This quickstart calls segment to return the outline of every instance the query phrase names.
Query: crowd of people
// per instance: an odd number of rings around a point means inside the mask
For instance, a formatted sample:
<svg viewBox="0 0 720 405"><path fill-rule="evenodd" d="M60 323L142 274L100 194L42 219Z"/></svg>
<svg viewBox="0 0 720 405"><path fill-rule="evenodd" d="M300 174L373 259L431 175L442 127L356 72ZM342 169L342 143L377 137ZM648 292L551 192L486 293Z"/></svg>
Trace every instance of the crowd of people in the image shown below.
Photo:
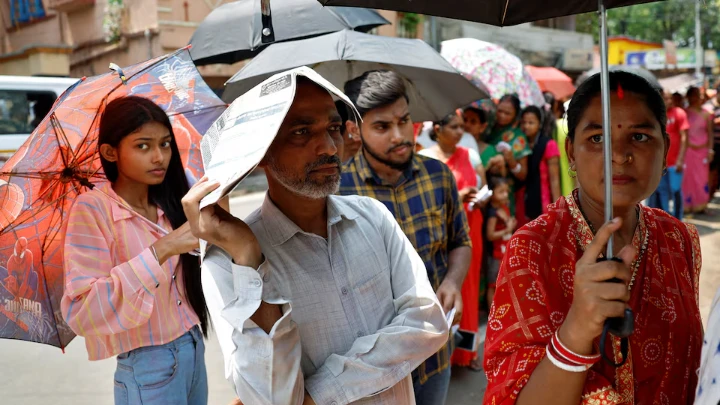
<svg viewBox="0 0 720 405"><path fill-rule="evenodd" d="M716 151L720 134L720 94L713 97L697 87L690 87L685 94L665 92L664 96L667 110L667 131L670 141L667 159L668 165L660 184L648 201L649 206L663 210L682 220L684 214L709 214L707 207L712 195L717 191L720 166Z"/></svg>
<svg viewBox="0 0 720 405"><path fill-rule="evenodd" d="M558 139L565 126L563 103L554 99L553 93L545 93L547 105L522 107L517 96L509 94L497 101L483 100L451 114L439 121L419 126L416 146L420 155L440 160L452 170L467 215L473 247L473 261L465 281L467 293L463 295L465 306L481 307L480 317L486 318L495 293L497 276L510 239L514 232L527 223L548 212L549 205L575 188L575 180L569 169L563 138ZM453 358L453 364L479 371L483 370L480 354L460 350ZM465 311L461 328L477 328L476 312ZM561 167L565 167L566 175L561 176Z"/></svg>
<svg viewBox="0 0 720 405"><path fill-rule="evenodd" d="M91 361L116 356L115 404L206 404L208 395L203 339L212 323L225 358L226 374L243 404L445 404L453 365L486 371L486 404L692 404L695 397L704 338L697 297L701 257L697 229L641 202L676 198L677 180L670 173L686 172L681 188L686 209L698 211L707 205L710 151L715 122L695 90L688 91L688 112L671 106L673 99L636 74L618 71L610 74L613 153L613 179L603 179L603 133L599 75L591 76L577 90L567 108L548 94L546 106L522 106L515 94L475 103L432 123L413 125L405 79L393 71L369 71L345 84L344 91L363 121L350 120L349 108L311 80L299 77L293 102L262 163L270 185L262 207L243 220L230 215L227 201L199 210L200 200L220 185L204 178L189 189L168 117L153 103L135 96L109 102L100 124L99 152L109 185L82 194L73 206L65 239L65 293L61 308L69 326L85 339ZM635 313L635 330L629 340L610 336L605 347L604 321L622 316L629 307ZM487 338L482 362L476 347L464 347L451 330L475 333L487 311ZM604 181L612 181L615 220L604 223ZM615 241L612 260L598 260L611 234ZM193 254L200 238L210 244L201 264ZM688 180L690 171L704 170L705 178Z"/></svg>

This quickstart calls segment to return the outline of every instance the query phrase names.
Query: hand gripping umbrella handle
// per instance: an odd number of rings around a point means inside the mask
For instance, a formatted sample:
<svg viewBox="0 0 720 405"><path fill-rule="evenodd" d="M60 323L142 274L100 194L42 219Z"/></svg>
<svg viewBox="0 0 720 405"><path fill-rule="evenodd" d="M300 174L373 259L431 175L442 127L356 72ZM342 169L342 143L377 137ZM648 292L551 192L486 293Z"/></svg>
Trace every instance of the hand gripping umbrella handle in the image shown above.
<svg viewBox="0 0 720 405"><path fill-rule="evenodd" d="M613 367L620 367L626 362L628 355L628 349L629 343L628 338L634 331L634 316L633 312L630 308L626 308L623 317L608 318L605 322L599 343L599 350L604 360ZM608 357L605 348L608 333L621 338L621 354L622 358L620 363L615 363L613 359ZM622 262L619 258L615 257L608 259L604 257L597 260L599 262L607 260ZM614 278L606 282L623 283L620 279Z"/></svg>

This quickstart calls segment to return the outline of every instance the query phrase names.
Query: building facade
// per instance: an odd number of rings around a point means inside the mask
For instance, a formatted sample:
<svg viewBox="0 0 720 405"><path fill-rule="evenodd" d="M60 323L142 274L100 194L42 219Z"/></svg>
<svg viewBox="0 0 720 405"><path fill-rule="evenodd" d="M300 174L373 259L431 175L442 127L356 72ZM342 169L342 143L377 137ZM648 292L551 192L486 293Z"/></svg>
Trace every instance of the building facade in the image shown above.
<svg viewBox="0 0 720 405"><path fill-rule="evenodd" d="M173 51L187 45L194 31L202 20L214 9L231 0L0 0L0 75L64 76L71 77L91 76L106 72L110 63L126 66ZM393 24L377 28L375 33L386 36L423 37L422 17L390 11L380 11ZM200 72L212 88L220 90L225 81L242 67L242 62L234 65L212 65L199 67Z"/></svg>
<svg viewBox="0 0 720 405"><path fill-rule="evenodd" d="M230 0L0 0L0 74L11 75L41 75L79 77L90 76L106 72L110 62L125 66L167 53L187 45L192 34L199 23L215 8ZM212 87L222 86L222 81L237 71L237 66L220 65L204 67L201 71Z"/></svg>
<svg viewBox="0 0 720 405"><path fill-rule="evenodd" d="M437 18L436 29L436 34L440 42L456 38L474 38L500 45L523 60L525 64L537 66L552 66L571 74L588 70L593 68L594 41L591 35L575 32L575 21L574 16L561 18L507 27L500 27L464 21L441 18Z"/></svg>

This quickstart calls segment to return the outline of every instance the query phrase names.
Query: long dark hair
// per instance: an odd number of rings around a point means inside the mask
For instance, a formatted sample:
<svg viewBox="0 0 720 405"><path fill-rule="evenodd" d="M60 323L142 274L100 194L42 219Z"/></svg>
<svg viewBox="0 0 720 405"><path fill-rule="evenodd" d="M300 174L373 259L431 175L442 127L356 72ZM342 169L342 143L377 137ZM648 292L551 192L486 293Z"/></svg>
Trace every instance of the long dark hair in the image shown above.
<svg viewBox="0 0 720 405"><path fill-rule="evenodd" d="M129 135L145 124L152 122L156 122L166 127L169 131L172 138L170 146L172 154L164 180L161 184L149 186L149 197L152 202L161 208L171 224L172 228L176 229L183 225L187 220L181 205L181 199L189 190L189 184L182 163L178 147L170 120L164 111L151 100L135 96L128 96L113 100L106 106L100 122L98 148L106 143L116 148L124 137ZM199 319L203 335L207 337L208 327L208 312L202 288L201 281L200 263L197 257L187 254L181 255L182 274L186 298ZM106 161L100 153L101 163L107 179L111 182L115 182L119 175L117 163Z"/></svg>
<svg viewBox="0 0 720 405"><path fill-rule="evenodd" d="M543 213L542 198L542 184L540 167L544 156L547 144L551 138L544 133L544 129L545 114L538 106L528 106L521 112L521 117L527 114L532 114L536 116L540 124L538 131L533 141L532 148L532 153L528 159L528 168L527 177L525 180L525 214L528 219L535 219Z"/></svg>
<svg viewBox="0 0 720 405"><path fill-rule="evenodd" d="M545 135L553 139L557 128L555 112L557 102L554 95L550 92L543 92L546 103L549 107L548 109L544 111L545 118L542 130Z"/></svg>

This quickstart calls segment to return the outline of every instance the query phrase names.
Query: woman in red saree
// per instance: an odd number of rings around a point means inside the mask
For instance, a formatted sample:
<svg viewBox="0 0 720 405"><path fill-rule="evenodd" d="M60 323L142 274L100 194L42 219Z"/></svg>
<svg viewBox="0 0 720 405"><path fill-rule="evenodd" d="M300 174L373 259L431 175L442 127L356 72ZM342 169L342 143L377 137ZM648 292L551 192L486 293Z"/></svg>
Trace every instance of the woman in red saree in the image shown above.
<svg viewBox="0 0 720 405"><path fill-rule="evenodd" d="M461 330L477 331L479 326L479 306L482 254L483 241L482 237L483 219L479 204L474 203L478 188L485 183L485 172L479 154L471 149L457 146L464 133L464 125L463 118L457 114L451 114L435 124L430 138L438 144L419 153L423 155L442 161L451 169L455 178L460 197L463 201L468 220L473 248L471 263L461 290L463 301L463 309L459 326ZM456 350L451 358L452 364L462 366L470 366L471 362L477 357L477 353L463 350Z"/></svg>
<svg viewBox="0 0 720 405"><path fill-rule="evenodd" d="M543 215L517 231L511 240L501 268L489 321L485 351L485 369L489 380L484 404L680 405L693 403L703 336L698 304L698 279L701 263L698 233L693 226L684 224L663 212L639 205L659 184L668 148L665 109L661 94L645 80L631 73L618 71L610 73L612 130L613 206L616 219L603 225L604 201L602 119L599 75L590 78L577 90L568 111L569 133L566 144L571 167L576 172L579 188L570 196L562 197ZM569 362L557 357L556 339L574 354L590 359L599 354L598 343L606 318L621 316L628 306L635 314L634 332L629 338L627 361L618 369L601 360L588 363L586 367L567 367ZM615 254L622 262L596 260L612 234L615 238ZM610 335L606 355L618 363L621 359L620 339ZM606 282L613 278L621 279L622 283Z"/></svg>

